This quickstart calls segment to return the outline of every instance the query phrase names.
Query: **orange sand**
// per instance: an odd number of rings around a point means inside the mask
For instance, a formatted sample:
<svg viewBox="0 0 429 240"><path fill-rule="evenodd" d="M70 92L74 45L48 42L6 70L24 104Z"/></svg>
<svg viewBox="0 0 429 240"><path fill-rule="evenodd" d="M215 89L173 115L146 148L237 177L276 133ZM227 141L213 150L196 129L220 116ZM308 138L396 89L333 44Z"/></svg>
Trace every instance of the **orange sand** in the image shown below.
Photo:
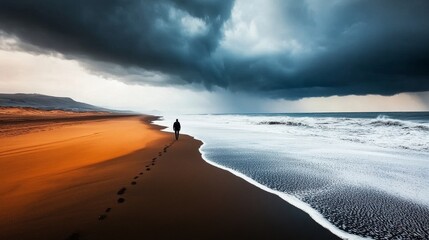
<svg viewBox="0 0 429 240"><path fill-rule="evenodd" d="M72 206L78 204L72 200L83 197L74 194L87 194L87 200L106 191L110 190L109 182L113 181L121 176L108 176L114 172L127 171L123 168L130 168L129 164L115 164L108 160L120 157L147 147L149 143L165 138L161 132L151 129L150 125L142 124L139 117L128 117L130 118L113 119L101 121L89 121L82 124L59 126L48 131L36 132L9 137L0 137L0 204L1 208L0 217L0 234L14 233L14 230L33 228L44 218L53 218L63 219L53 212L70 211ZM88 186L93 185L86 191L92 191L87 193L78 190L80 184Z"/></svg>

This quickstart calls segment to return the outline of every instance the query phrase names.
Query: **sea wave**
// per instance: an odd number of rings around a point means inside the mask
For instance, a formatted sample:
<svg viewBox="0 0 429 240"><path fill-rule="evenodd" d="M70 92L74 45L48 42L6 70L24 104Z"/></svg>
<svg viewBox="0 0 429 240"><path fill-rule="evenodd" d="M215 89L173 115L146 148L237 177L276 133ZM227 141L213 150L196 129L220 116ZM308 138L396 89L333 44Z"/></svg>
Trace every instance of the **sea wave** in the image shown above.
<svg viewBox="0 0 429 240"><path fill-rule="evenodd" d="M382 147L394 149L404 149L422 151L427 152L429 148L429 140L427 137L429 130L429 122L423 122L395 119L390 118L385 115L380 115L375 118L346 118L324 117L304 117L274 116L260 117L250 123L266 127L261 129L261 131L268 131L277 132L282 131L290 136L314 136L322 138L335 139L362 144L369 144ZM242 119L237 121L245 122ZM271 129L270 126L277 126Z"/></svg>
<svg viewBox="0 0 429 240"><path fill-rule="evenodd" d="M391 127L401 127L404 129L414 129L418 130L429 131L429 126L426 124L418 123L410 121L406 121L402 120L392 119L384 115L379 115L376 119L371 121L370 124L374 126Z"/></svg>
<svg viewBox="0 0 429 240"><path fill-rule="evenodd" d="M369 123L376 126L401 126L401 127L405 125L401 121L389 120L376 120Z"/></svg>
<svg viewBox="0 0 429 240"><path fill-rule="evenodd" d="M264 121L259 123L259 124L264 125L278 125L295 126L301 126L310 127L310 126L301 122L289 121Z"/></svg>

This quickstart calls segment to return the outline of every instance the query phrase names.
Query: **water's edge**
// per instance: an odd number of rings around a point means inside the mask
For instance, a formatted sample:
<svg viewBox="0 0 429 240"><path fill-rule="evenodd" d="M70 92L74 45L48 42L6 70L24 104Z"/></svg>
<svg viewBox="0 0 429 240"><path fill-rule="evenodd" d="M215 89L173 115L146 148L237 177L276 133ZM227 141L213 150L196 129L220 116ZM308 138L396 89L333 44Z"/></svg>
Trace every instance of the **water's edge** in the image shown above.
<svg viewBox="0 0 429 240"><path fill-rule="evenodd" d="M218 168L229 172L238 177L259 188L260 189L270 193L276 195L288 203L297 208L305 212L317 223L337 236L343 239L357 240L360 239L372 239L370 238L366 238L348 233L338 228L322 216L319 212L314 209L308 204L299 200L295 197L291 195L271 189L257 182L251 178L239 172L221 165L209 160L205 155L202 149L205 144L204 140L191 136L203 143L198 149L204 161L213 166ZM167 131L166 129L162 131Z"/></svg>
<svg viewBox="0 0 429 240"><path fill-rule="evenodd" d="M323 217L324 216L314 209L308 204L302 201L291 195L271 189L264 185L259 183L251 178L239 172L221 165L212 161L210 161L203 151L203 148L206 143L201 139L195 136L188 135L197 140L201 141L202 143L198 150L200 153L203 160L209 164L217 168L227 171L266 192L276 195L286 202L308 214L314 221L332 233L340 238L345 239L354 240L371 239L348 233L338 228ZM166 127L167 128L160 130L166 132L172 132L168 127L159 122L161 120L156 120L151 123L158 125Z"/></svg>

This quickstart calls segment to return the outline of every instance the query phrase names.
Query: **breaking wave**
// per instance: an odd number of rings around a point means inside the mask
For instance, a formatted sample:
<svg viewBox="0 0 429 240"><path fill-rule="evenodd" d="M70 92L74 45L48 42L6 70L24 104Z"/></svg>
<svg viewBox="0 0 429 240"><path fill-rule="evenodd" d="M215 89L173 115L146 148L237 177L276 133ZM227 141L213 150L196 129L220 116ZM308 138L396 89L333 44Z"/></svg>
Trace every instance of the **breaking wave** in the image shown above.
<svg viewBox="0 0 429 240"><path fill-rule="evenodd" d="M263 121L265 122L261 122L260 124L265 125L278 125L295 126L304 126L309 127L309 125L299 122L289 121Z"/></svg>
<svg viewBox="0 0 429 240"><path fill-rule="evenodd" d="M401 127L404 129L414 129L418 130L429 131L429 126L426 124L420 124L415 122L409 121L405 121L401 120L391 119L384 115L380 115L374 120L369 123L375 126L399 127Z"/></svg>
<svg viewBox="0 0 429 240"><path fill-rule="evenodd" d="M278 128L272 129L263 129L266 131L283 131L288 134L297 135L310 135L328 138L335 137L342 140L365 144L370 144L382 147L407 149L421 151L427 151L429 148L429 141L427 137L429 130L429 123L403 120L396 119L392 119L384 115L380 115L375 118L338 118L326 117L322 118L296 117L283 116L279 117L266 117L254 123L258 125L275 126L281 126L286 127L282 130Z"/></svg>

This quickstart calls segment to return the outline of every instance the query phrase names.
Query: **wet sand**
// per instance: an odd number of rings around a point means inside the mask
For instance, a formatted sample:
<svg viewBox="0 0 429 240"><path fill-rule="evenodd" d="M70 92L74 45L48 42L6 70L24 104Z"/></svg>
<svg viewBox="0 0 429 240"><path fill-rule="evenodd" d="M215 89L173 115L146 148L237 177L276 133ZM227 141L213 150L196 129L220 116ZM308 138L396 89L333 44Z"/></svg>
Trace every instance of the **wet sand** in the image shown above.
<svg viewBox="0 0 429 240"><path fill-rule="evenodd" d="M230 173L210 165L203 160L198 150L201 143L189 136L183 136L175 142L172 134L159 131L160 127L148 123L154 117L142 116L105 117L95 119L79 119L75 124L56 122L54 126L43 131L30 131L15 135L0 135L0 185L0 239L186 239L336 239L334 235L314 222L308 215L285 202L275 195L265 192Z"/></svg>

